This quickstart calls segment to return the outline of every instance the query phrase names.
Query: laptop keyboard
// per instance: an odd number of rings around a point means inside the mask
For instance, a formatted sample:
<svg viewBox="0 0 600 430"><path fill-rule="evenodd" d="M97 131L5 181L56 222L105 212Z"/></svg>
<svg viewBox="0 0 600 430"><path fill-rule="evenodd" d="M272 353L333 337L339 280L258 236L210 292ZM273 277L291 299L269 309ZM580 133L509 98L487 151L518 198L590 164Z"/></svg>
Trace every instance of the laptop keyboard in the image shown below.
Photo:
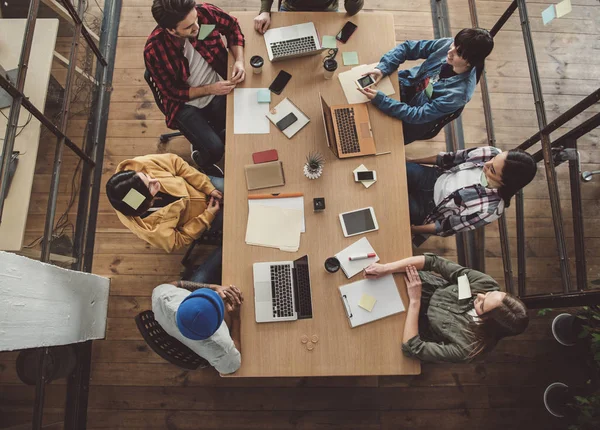
<svg viewBox="0 0 600 430"><path fill-rule="evenodd" d="M298 264L296 267L296 279L297 283L296 287L298 293L297 297L298 317L299 319L312 318L312 310L311 291L309 275L309 268L308 264Z"/></svg>
<svg viewBox="0 0 600 430"><path fill-rule="evenodd" d="M360 148L354 114L354 109L350 108L342 108L334 110L340 138L340 144L343 154L357 153L360 152Z"/></svg>
<svg viewBox="0 0 600 430"><path fill-rule="evenodd" d="M272 293L273 315L274 318L289 317L293 316L294 311L291 269L289 265L273 265L270 267L271 273L271 285Z"/></svg>
<svg viewBox="0 0 600 430"><path fill-rule="evenodd" d="M313 36L304 37L271 43L270 45L274 58L283 57L314 51L317 49L314 40Z"/></svg>

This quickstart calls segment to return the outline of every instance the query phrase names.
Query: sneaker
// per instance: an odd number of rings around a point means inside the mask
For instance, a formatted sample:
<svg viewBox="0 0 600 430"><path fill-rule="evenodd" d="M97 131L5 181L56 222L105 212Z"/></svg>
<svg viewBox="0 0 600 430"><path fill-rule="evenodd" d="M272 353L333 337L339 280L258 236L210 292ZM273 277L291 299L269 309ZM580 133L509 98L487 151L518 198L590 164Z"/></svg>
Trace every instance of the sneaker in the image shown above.
<svg viewBox="0 0 600 430"><path fill-rule="evenodd" d="M218 165L214 164L204 165L203 166L202 161L200 158L200 152L197 150L193 150L191 156L191 157L194 162L198 167L198 170L209 176L217 177L222 178L224 177L224 173L222 169Z"/></svg>

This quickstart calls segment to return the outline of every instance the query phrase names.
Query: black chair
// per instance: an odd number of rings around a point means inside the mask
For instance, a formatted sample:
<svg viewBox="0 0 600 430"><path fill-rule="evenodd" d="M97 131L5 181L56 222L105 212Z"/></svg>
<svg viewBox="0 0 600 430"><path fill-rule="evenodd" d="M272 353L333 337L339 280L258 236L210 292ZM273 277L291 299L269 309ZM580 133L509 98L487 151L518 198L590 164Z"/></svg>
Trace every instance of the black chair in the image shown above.
<svg viewBox="0 0 600 430"><path fill-rule="evenodd" d="M138 314L135 318L136 324L145 341L153 351L167 361L183 369L192 370L208 367L209 363L186 346L176 339L167 334L157 321L155 320L153 311L148 310Z"/></svg>
<svg viewBox="0 0 600 430"><path fill-rule="evenodd" d="M151 76L148 70L145 69L144 78L150 88L155 100L156 104L164 115L166 115L163 109L162 100L162 96L159 90ZM184 135L182 132L173 132L169 133L163 134L159 136L160 143L166 144L171 138Z"/></svg>
<svg viewBox="0 0 600 430"><path fill-rule="evenodd" d="M438 119L424 124L415 124L403 123L405 140L404 143L406 145L418 140L428 140L433 138L438 135L441 130L448 124L460 116L464 108L464 106L454 112ZM419 136L412 138L405 138L408 136Z"/></svg>

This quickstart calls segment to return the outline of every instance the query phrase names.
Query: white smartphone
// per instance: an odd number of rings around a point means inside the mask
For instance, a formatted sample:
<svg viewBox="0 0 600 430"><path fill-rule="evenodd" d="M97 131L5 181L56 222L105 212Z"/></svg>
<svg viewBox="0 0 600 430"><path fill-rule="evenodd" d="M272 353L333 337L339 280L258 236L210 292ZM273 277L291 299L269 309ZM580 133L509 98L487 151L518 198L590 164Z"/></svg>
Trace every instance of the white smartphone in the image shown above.
<svg viewBox="0 0 600 430"><path fill-rule="evenodd" d="M371 75L367 75L362 77L355 81L355 82L358 87L363 89L371 86L375 84L375 82Z"/></svg>
<svg viewBox="0 0 600 430"><path fill-rule="evenodd" d="M375 215L373 207L368 207L343 213L339 215L341 226L345 237L348 237L372 231L378 230L379 227Z"/></svg>
<svg viewBox="0 0 600 430"><path fill-rule="evenodd" d="M373 181L377 180L376 172L374 171L357 171L359 172L354 172L355 181L357 182L366 181Z"/></svg>

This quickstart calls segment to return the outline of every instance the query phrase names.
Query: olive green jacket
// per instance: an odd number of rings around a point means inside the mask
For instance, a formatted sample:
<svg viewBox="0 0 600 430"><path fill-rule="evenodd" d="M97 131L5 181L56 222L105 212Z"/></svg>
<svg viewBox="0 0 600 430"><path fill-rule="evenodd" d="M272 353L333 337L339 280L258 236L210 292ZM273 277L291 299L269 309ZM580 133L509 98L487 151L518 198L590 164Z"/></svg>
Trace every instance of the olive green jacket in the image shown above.
<svg viewBox="0 0 600 430"><path fill-rule="evenodd" d="M499 286L496 281L486 274L466 268L436 255L426 253L423 271L418 271L422 282L422 294L419 321L419 334L402 345L403 352L406 356L417 358L423 361L438 362L462 362L469 361L474 339L468 326L474 322L474 317L466 314L474 308L473 302L475 297L458 301L458 276L467 275L469 281L472 294L499 290ZM430 272L436 272L439 277Z"/></svg>
<svg viewBox="0 0 600 430"><path fill-rule="evenodd" d="M293 11L338 11L338 0L283 0L282 5L286 10ZM363 8L364 0L345 0L344 4L346 11L349 15L353 15L359 12ZM274 0L261 0L261 4L260 13L265 12L270 12Z"/></svg>

